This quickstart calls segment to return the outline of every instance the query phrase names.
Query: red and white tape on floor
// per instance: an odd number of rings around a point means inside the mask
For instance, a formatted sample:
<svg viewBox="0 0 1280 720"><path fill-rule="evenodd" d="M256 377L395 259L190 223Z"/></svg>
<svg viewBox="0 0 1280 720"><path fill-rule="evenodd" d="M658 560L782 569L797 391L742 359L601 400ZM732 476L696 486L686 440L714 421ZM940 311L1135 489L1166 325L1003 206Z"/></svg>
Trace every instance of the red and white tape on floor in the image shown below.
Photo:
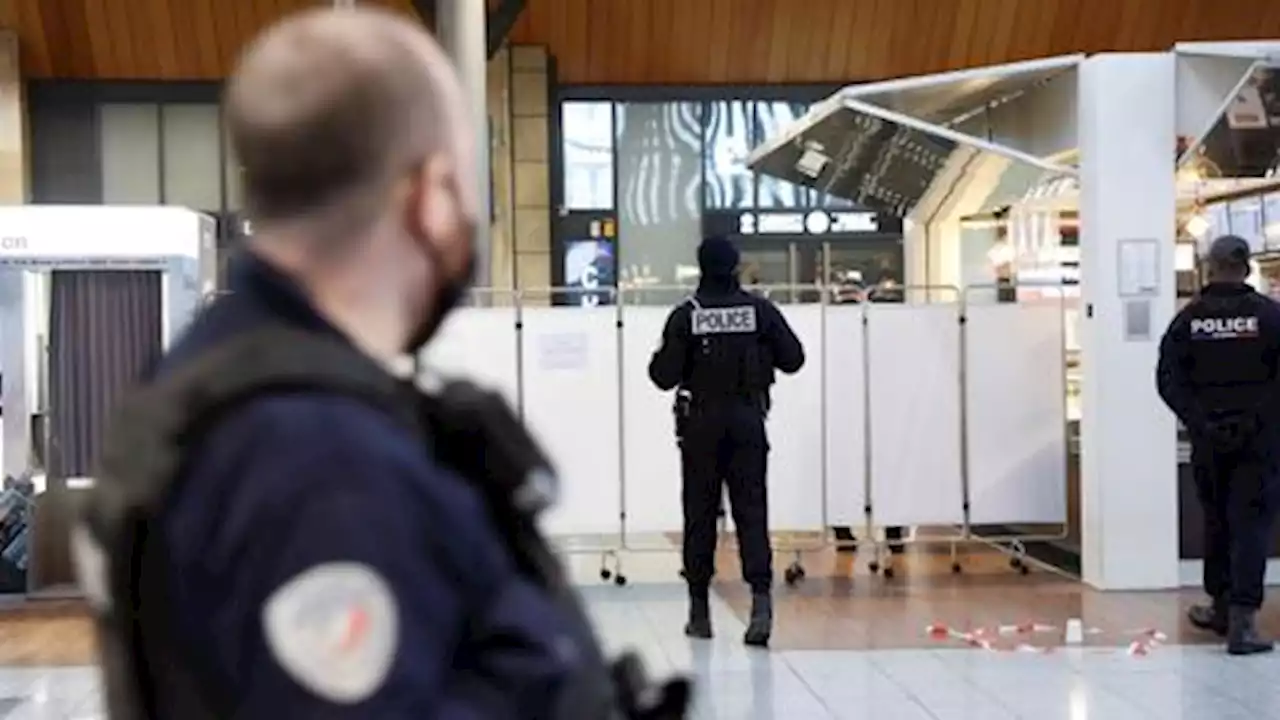
<svg viewBox="0 0 1280 720"><path fill-rule="evenodd" d="M942 624L934 624L926 627L926 635L939 642L953 641L962 643L967 646L993 652L1005 652L1039 654L1049 654L1061 649L1062 645L1045 645L1032 643L1029 636L1057 634L1060 629L1055 626L1037 623L1024 623L1015 625L1004 625L961 630ZM1128 641L1127 654L1136 657L1144 657L1167 640L1167 635L1155 629L1139 629L1121 633ZM1096 628L1090 628L1083 631L1083 635L1092 636L1105 635L1106 631Z"/></svg>

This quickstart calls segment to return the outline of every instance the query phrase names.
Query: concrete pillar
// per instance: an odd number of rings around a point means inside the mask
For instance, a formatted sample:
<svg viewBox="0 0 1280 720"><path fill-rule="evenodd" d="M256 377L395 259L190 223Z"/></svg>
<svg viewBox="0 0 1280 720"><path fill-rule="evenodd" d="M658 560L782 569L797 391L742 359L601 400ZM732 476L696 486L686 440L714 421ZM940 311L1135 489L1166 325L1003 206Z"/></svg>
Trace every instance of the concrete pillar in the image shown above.
<svg viewBox="0 0 1280 720"><path fill-rule="evenodd" d="M491 286L490 243L491 172L489 163L490 127L486 86L488 73L487 42L487 2L483 0L435 0L435 30L438 38L456 64L469 107L469 114L479 135L477 146L478 190L482 220L477 226L476 249L477 255L475 284L478 288Z"/></svg>
<svg viewBox="0 0 1280 720"><path fill-rule="evenodd" d="M1175 303L1175 59L1171 53L1095 54L1080 66L1078 119L1081 181L1081 353L1084 416L1081 425L1082 558L1084 581L1102 590L1170 589L1179 585L1176 423L1156 394L1154 376L1160 337L1173 316Z"/></svg>
<svg viewBox="0 0 1280 720"><path fill-rule="evenodd" d="M545 47L513 46L511 50L510 94L513 189L514 272L516 285L523 291L523 302L527 305L549 304L550 294L545 291L551 283L552 242L550 192L550 153L548 126L552 120L549 93L549 60Z"/></svg>

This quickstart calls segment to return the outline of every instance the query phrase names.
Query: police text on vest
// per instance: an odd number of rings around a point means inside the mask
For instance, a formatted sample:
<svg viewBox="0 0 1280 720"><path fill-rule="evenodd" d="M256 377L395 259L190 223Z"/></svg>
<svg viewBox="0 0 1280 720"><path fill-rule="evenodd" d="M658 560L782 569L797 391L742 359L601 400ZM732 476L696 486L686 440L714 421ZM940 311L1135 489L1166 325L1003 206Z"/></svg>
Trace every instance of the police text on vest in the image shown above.
<svg viewBox="0 0 1280 720"><path fill-rule="evenodd" d="M729 307L696 309L692 311L692 331L694 335L736 334L755 333L757 329L756 308L750 305Z"/></svg>
<svg viewBox="0 0 1280 720"><path fill-rule="evenodd" d="M1256 337L1259 332L1259 322L1257 316L1239 316L1222 318L1196 318L1191 320L1191 335L1196 338L1217 340Z"/></svg>

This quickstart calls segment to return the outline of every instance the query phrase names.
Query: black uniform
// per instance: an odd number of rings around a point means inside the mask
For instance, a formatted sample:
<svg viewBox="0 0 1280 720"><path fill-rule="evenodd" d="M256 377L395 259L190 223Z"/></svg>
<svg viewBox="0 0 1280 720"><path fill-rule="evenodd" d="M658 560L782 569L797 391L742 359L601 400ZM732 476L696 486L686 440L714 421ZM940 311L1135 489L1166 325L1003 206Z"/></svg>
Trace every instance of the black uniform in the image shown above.
<svg viewBox="0 0 1280 720"><path fill-rule="evenodd" d="M1210 283L1199 297L1177 314L1161 342L1157 385L1162 398L1187 428L1192 446L1192 460L1197 491L1205 512L1206 557L1204 563L1204 589L1214 601L1213 607L1193 610L1191 617L1195 624L1226 634L1229 618L1238 614L1251 631L1253 613L1262 605L1267 549L1276 512L1277 476L1277 388L1280 383L1280 307L1244 283ZM1238 641L1232 651L1245 647Z"/></svg>
<svg viewBox="0 0 1280 720"><path fill-rule="evenodd" d="M737 530L743 574L763 612L772 584L772 554L768 532L766 479L768 446L765 423L775 368L790 374L798 371L805 361L802 345L774 303L742 290L732 274L738 254L725 240L709 239L698 251L703 278L696 295L675 308L667 320L660 348L654 353L649 368L650 379L662 390L677 388L677 429L682 455L684 531L683 546L684 572L695 603L692 635L709 636L709 620L703 624L702 603L713 575L718 513L723 485L727 484L731 508ZM748 641L757 644L767 643L767 625L757 624L756 633L748 632Z"/></svg>

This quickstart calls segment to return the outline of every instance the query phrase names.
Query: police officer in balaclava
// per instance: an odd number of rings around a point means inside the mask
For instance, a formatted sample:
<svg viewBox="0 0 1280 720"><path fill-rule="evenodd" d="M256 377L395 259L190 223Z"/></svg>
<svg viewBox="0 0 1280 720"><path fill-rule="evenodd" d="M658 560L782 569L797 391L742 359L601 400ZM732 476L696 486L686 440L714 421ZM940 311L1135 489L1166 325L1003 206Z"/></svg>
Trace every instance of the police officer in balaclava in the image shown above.
<svg viewBox="0 0 1280 720"><path fill-rule="evenodd" d="M1227 637L1227 650L1236 656L1272 651L1273 643L1258 636L1254 618L1263 601L1263 583L1271 531L1277 508L1278 408L1280 381L1280 307L1247 284L1250 252L1247 242L1236 236L1222 236L1213 242L1206 257L1209 281L1200 294L1177 314L1162 339L1157 373L1158 391L1168 407L1178 416L1190 436L1195 484L1204 510L1204 587L1212 603L1191 608L1188 619L1194 626Z"/></svg>
<svg viewBox="0 0 1280 720"><path fill-rule="evenodd" d="M772 626L772 552L767 523L766 471L769 446L765 426L775 369L791 374L799 371L805 361L802 345L775 304L741 289L738 276L740 253L729 240L711 236L701 244L697 252L701 276L696 293L676 307L668 317L660 344L649 365L650 380L663 391L676 389L677 436L682 456L684 532L683 537L683 566L691 597L686 636L710 639L709 587L714 571L718 511L723 488L726 484L738 538L743 574L753 596L751 617L744 640L748 645L767 646Z"/></svg>

